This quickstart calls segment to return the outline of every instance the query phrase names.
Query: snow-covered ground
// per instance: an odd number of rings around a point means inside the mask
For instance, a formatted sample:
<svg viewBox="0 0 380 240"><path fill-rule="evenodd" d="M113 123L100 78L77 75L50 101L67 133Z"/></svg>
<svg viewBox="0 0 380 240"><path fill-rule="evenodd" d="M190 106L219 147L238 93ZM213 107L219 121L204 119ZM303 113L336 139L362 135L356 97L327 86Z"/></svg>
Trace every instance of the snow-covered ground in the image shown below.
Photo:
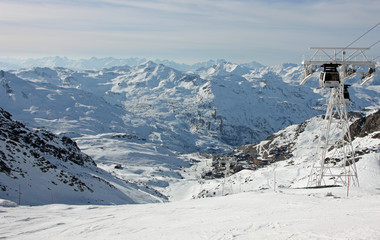
<svg viewBox="0 0 380 240"><path fill-rule="evenodd" d="M19 206L6 200L0 201L0 238L11 239L188 239L380 239L380 230L377 224L380 220L380 160L379 141L368 137L354 140L355 148L374 150L364 155L357 164L360 186L348 188L344 187L313 189L305 189L311 163L301 156L287 161L283 161L255 171L244 170L227 178L224 184L224 179L201 180L198 174L210 167L211 159L199 154L191 154L183 155L183 161L193 165L178 169L183 178L166 175L172 171L166 172L165 166L142 164L139 172L136 166L127 166L122 169L111 169L115 164L111 161L99 165L121 178L126 178L145 181L156 179L158 189L167 195L170 201L161 203L151 204L100 206L101 205L72 205L54 204L39 206ZM149 152L149 145L138 149L144 157L144 149ZM114 149L102 148L112 156Z"/></svg>
<svg viewBox="0 0 380 240"><path fill-rule="evenodd" d="M11 239L180 239L379 239L380 235L379 223L380 217L380 195L357 195L352 192L348 199L345 195L345 189L320 189L316 190L294 189L275 192L268 190L211 198L181 201L158 204L103 206L87 205L83 206L63 205L50 205L34 207L0 207L1 214L0 223L0 238Z"/></svg>

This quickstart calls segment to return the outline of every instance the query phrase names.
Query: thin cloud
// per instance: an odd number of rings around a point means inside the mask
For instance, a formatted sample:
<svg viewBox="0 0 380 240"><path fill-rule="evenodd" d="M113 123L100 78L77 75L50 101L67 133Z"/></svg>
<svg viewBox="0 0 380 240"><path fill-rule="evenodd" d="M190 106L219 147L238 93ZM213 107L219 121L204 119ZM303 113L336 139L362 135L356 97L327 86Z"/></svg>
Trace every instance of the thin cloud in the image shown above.
<svg viewBox="0 0 380 240"><path fill-rule="evenodd" d="M37 53L38 52L50 55L68 55L73 53L94 56L108 54L128 57L136 53L148 58L150 53L161 58L183 55L182 59L189 55L193 58L197 53L208 58L222 57L239 61L248 60L249 53L258 60L267 63L276 63L279 54L285 54L289 61L298 61L302 51L307 51L307 47L315 45L342 45L347 44L377 22L377 15L380 10L380 3L372 0L354 1L342 1L338 0L320 1L297 0L287 1L274 0L269 1L195 0L191 1L179 0L131 0L127 1L117 0L84 0L80 1L68 0L64 1L52 0L21 0L17 1L3 0L0 4L2 11L0 18L0 27L2 34L0 41L0 53L11 56L13 52ZM370 44L380 39L380 29L376 29L358 44Z"/></svg>

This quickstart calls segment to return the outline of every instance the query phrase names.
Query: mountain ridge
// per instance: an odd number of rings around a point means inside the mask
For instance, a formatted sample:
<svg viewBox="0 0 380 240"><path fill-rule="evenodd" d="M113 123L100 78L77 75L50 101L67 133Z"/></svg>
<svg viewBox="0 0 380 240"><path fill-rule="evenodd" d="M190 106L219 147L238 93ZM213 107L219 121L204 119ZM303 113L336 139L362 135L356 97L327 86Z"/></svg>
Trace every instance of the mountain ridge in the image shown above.
<svg viewBox="0 0 380 240"><path fill-rule="evenodd" d="M30 58L23 59L17 58L0 58L0 69L5 70L15 70L24 68L25 69L36 67L41 67L56 68L60 67L78 71L79 70L100 70L106 68L110 68L127 65L130 66L136 66L144 63L148 61L151 61L171 67L181 71L195 71L201 68L205 68L227 61L223 59L210 60L199 62L192 64L179 63L174 61L168 60L139 58L137 57L124 58L104 57L96 57L77 59L72 59L65 57L56 56L54 57ZM255 61L245 63L240 65L253 69L258 69L265 66Z"/></svg>
<svg viewBox="0 0 380 240"><path fill-rule="evenodd" d="M62 123L63 128L75 124L86 124L80 129L88 129L87 133L100 131L127 131L144 139L156 139L157 133L161 140L177 151L219 151L229 146L236 146L260 141L272 133L288 125L296 123L322 113L326 90L318 89L316 81L309 81L305 86L299 86L299 79L304 72L300 65L292 64L254 69L223 61L208 68L202 68L194 72L183 72L149 60L142 64L132 67L125 66L99 70L76 71L63 68L35 68L4 72L1 79L4 93L2 100L13 114L18 115L19 120L25 119L25 113L32 113L27 117L48 125L53 120L66 116L67 120ZM353 84L350 89L354 91L351 98L353 102L352 108L357 110L374 104L380 106L380 100L377 96L378 86L375 79L374 84L366 89L358 84ZM29 100L25 101L26 108L12 100L17 92L19 100L28 95L39 95L44 88L50 92L43 93L48 96L47 103L60 99L56 108L62 105L59 115L48 109L41 111L44 107L35 103L32 107ZM13 87L14 93L8 93L13 81L24 87ZM23 91L17 90L32 85L36 90L31 89ZM107 124L104 124L103 115L108 117ZM44 112L51 114L50 119ZM75 127L77 132L83 131ZM276 109L268 112L267 109ZM87 125L92 121L91 127ZM101 114L105 112L112 114ZM22 84L23 79L26 83Z"/></svg>

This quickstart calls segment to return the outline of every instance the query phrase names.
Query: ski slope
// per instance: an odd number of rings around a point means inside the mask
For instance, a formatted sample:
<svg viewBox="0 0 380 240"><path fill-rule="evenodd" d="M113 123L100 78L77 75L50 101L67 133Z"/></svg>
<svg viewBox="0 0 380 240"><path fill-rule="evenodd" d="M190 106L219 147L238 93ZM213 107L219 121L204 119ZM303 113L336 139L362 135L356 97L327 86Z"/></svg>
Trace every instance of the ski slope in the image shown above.
<svg viewBox="0 0 380 240"><path fill-rule="evenodd" d="M368 196L352 195L346 199L344 188L330 196L329 189L310 190L300 189L291 189L279 192L274 192L270 190L237 194L228 196L175 202L160 204L103 206L87 205L83 206L63 205L49 205L34 207L0 207L1 214L0 223L0 237L8 239L133 239L378 239L380 235L378 224L380 217L380 194Z"/></svg>

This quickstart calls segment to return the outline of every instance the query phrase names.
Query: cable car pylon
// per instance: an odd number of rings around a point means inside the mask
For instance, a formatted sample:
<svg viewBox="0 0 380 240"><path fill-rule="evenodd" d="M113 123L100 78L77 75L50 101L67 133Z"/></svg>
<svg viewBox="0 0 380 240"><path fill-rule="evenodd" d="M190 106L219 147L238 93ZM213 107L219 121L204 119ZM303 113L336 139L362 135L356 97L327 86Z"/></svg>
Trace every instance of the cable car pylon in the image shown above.
<svg viewBox="0 0 380 240"><path fill-rule="evenodd" d="M355 74L355 68L367 65L369 69L363 82L369 78L373 78L376 62L369 60L363 52L370 48L331 48L313 47L314 53L310 58L302 62L305 70L305 78L301 81L301 85L311 78L315 72L320 71L320 87L325 88L330 88L330 93L326 113L322 120L317 153L315 154L314 162L309 177L307 187L312 187L335 186L341 185L346 186L359 186L359 182L357 170L355 162L355 152L352 143L349 127L349 123L347 115L346 104L349 98L347 89L349 85L344 84L347 79L352 78ZM353 59L354 56L360 55L360 57Z"/></svg>

